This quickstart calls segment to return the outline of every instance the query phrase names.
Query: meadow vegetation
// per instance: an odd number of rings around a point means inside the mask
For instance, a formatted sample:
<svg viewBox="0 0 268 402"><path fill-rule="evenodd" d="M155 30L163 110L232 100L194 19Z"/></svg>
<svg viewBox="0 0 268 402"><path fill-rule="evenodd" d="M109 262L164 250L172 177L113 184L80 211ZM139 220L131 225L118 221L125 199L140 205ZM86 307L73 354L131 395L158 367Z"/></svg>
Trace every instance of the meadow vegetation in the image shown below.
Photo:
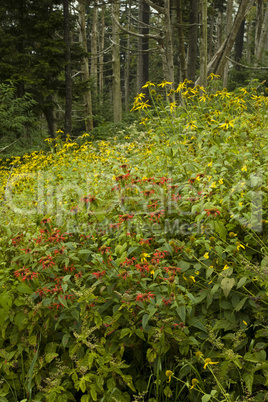
<svg viewBox="0 0 268 402"><path fill-rule="evenodd" d="M85 133L75 140L62 141L60 132L55 140L46 139L51 151L32 153L2 161L0 173L0 287L0 402L9 401L155 402L176 401L255 401L268 401L268 311L268 214L267 205L268 183L267 112L268 98L254 85L231 92L219 90L212 74L209 88L193 87L187 80L173 90L168 82L146 84L151 98L139 93L134 100L133 113L140 113L140 124L129 127L123 141L117 141L125 129L104 141L94 141Z"/></svg>

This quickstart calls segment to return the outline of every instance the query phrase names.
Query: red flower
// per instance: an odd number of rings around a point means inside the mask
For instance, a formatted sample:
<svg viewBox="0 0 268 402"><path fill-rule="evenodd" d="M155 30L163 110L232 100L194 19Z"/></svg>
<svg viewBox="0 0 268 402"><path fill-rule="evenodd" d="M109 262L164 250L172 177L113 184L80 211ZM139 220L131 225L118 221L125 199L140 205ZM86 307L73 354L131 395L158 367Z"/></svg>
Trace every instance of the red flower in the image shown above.
<svg viewBox="0 0 268 402"><path fill-rule="evenodd" d="M97 278L99 278L105 275L106 273L106 271L104 270L100 272L98 271L99 272L94 272L91 274Z"/></svg>

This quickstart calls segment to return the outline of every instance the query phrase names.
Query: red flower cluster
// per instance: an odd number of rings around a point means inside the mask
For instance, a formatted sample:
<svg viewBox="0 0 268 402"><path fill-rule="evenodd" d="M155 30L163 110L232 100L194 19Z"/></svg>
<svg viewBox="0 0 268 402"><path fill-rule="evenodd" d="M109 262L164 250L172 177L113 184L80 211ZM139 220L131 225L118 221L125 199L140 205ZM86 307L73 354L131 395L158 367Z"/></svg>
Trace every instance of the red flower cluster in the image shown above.
<svg viewBox="0 0 268 402"><path fill-rule="evenodd" d="M42 264L42 268L45 269L50 267L56 264L53 261L51 256L45 256L47 257L42 257L39 261L40 264Z"/></svg>
<svg viewBox="0 0 268 402"><path fill-rule="evenodd" d="M136 260L136 258L134 257L130 258L126 258L125 261L123 261L120 265L126 266L125 265L129 266L134 265L134 263Z"/></svg>
<svg viewBox="0 0 268 402"><path fill-rule="evenodd" d="M142 277L148 276L146 274L147 272L148 274L150 270L149 265L148 263L143 263L141 264L136 264L135 266L138 271L140 271Z"/></svg>
<svg viewBox="0 0 268 402"><path fill-rule="evenodd" d="M38 274L39 273L30 271L30 268L26 268L24 267L20 269L15 271L14 274L15 277L20 278L21 278L22 281L29 280L34 280L32 279L37 278Z"/></svg>
<svg viewBox="0 0 268 402"><path fill-rule="evenodd" d="M138 293L136 297L136 301L150 301L150 299L152 299L156 296L150 292L143 294L142 293Z"/></svg>
<svg viewBox="0 0 268 402"><path fill-rule="evenodd" d="M130 177L129 171L128 173L127 173L124 175L122 174L116 177L116 181L120 181L125 180L129 177Z"/></svg>
<svg viewBox="0 0 268 402"><path fill-rule="evenodd" d="M119 223L121 223L132 219L134 215L126 214L122 215L119 215Z"/></svg>
<svg viewBox="0 0 268 402"><path fill-rule="evenodd" d="M169 252L167 251L160 251L156 250L153 255L153 257L151 261L152 264L158 264L160 263L160 259L164 259Z"/></svg>
<svg viewBox="0 0 268 402"><path fill-rule="evenodd" d="M12 239L12 244L15 245L19 244L21 241L23 237L23 233L19 235L18 235Z"/></svg>
<svg viewBox="0 0 268 402"><path fill-rule="evenodd" d="M147 238L149 239L141 239L140 242L141 245L146 245L144 244L150 245L150 240L151 242L152 238Z"/></svg>
<svg viewBox="0 0 268 402"><path fill-rule="evenodd" d="M207 216L211 215L216 216L218 215L216 214L220 215L220 211L215 208L210 208L212 209L205 209Z"/></svg>
<svg viewBox="0 0 268 402"><path fill-rule="evenodd" d="M103 271L99 272L101 271L95 272L94 272L91 274L97 278L100 278L106 274L106 272L104 269Z"/></svg>

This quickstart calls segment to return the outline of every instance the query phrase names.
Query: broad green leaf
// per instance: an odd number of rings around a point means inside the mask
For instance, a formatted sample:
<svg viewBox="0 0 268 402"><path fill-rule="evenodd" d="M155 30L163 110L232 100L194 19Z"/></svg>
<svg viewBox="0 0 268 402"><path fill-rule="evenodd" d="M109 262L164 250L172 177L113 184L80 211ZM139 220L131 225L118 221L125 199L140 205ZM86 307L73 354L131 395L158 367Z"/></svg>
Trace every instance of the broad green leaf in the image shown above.
<svg viewBox="0 0 268 402"><path fill-rule="evenodd" d="M120 339L121 339L128 335L131 336L133 332L130 328L123 328L121 331Z"/></svg>
<svg viewBox="0 0 268 402"><path fill-rule="evenodd" d="M144 314L142 318L142 326L145 331L145 329L149 320L149 314Z"/></svg>
<svg viewBox="0 0 268 402"><path fill-rule="evenodd" d="M21 283L16 287L18 291L24 294L31 294L33 293L33 289L28 285L25 283Z"/></svg>
<svg viewBox="0 0 268 402"><path fill-rule="evenodd" d="M24 328L27 324L28 320L26 315L22 312L18 312L15 316L14 318L14 322L18 328L20 330Z"/></svg>
<svg viewBox="0 0 268 402"><path fill-rule="evenodd" d="M54 358L58 356L58 353L47 353L45 356L45 361L48 363L50 363Z"/></svg>
<svg viewBox="0 0 268 402"><path fill-rule="evenodd" d="M203 395L201 400L203 401L201 402L207 402L211 399L211 395L209 394L205 394L206 395Z"/></svg>
<svg viewBox="0 0 268 402"><path fill-rule="evenodd" d="M240 299L240 302L236 305L234 310L238 312L239 311L241 310L245 303L248 299L248 296L244 297L241 301Z"/></svg>
<svg viewBox="0 0 268 402"><path fill-rule="evenodd" d="M70 338L70 334L64 334L62 338L62 344L65 348Z"/></svg>
<svg viewBox="0 0 268 402"><path fill-rule="evenodd" d="M231 290L235 284L235 280L236 279L232 278L225 277L221 282L221 287L226 298L229 294Z"/></svg>
<svg viewBox="0 0 268 402"><path fill-rule="evenodd" d="M245 372L243 375L243 379L249 392L250 395L252 392L252 387L254 379L254 371L249 371L251 372Z"/></svg>
<svg viewBox="0 0 268 402"><path fill-rule="evenodd" d="M97 398L97 394L94 384L91 384L90 387L90 393L93 400L93 401L97 401L98 397Z"/></svg>
<svg viewBox="0 0 268 402"><path fill-rule="evenodd" d="M180 305L176 310L183 323L185 323L186 317L186 310L185 305Z"/></svg>
<svg viewBox="0 0 268 402"><path fill-rule="evenodd" d="M11 308L13 299L12 300L12 296L7 292L6 292L0 295L0 304L4 309L4 310L8 311Z"/></svg>
<svg viewBox="0 0 268 402"><path fill-rule="evenodd" d="M245 276L241 278L240 279L237 284L236 288L239 289L241 287L247 282L248 278Z"/></svg>

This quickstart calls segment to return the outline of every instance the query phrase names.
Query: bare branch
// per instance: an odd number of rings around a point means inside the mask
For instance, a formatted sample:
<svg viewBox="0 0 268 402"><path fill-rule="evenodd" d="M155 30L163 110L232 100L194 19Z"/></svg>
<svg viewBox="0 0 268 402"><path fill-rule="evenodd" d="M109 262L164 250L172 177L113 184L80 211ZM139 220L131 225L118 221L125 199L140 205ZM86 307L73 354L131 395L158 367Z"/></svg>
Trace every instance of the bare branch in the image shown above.
<svg viewBox="0 0 268 402"><path fill-rule="evenodd" d="M129 34L130 35L135 36L141 38L150 38L155 40L159 42L160 42L164 39L163 38L161 35L143 34L136 33L132 31L130 31L122 26L115 16L113 12L112 11L112 15L113 19L118 27L123 31Z"/></svg>
<svg viewBox="0 0 268 402"><path fill-rule="evenodd" d="M164 7L162 7L156 4L150 0L145 0L148 5L153 8L157 11L162 14L165 14L165 10Z"/></svg>
<svg viewBox="0 0 268 402"><path fill-rule="evenodd" d="M235 64L248 69L255 70L268 70L268 67L254 67L245 65L235 61L236 60L233 60L230 58L226 56L225 56L229 61Z"/></svg>
<svg viewBox="0 0 268 402"><path fill-rule="evenodd" d="M125 49L123 50L127 50L133 53L133 52L136 53L146 53L153 52L158 50L159 52L159 48L157 47L152 48L145 50L132 49L132 48L125 47L120 44L114 42L111 37L109 37L110 41L113 45L120 46L120 48Z"/></svg>
<svg viewBox="0 0 268 402"><path fill-rule="evenodd" d="M4 151L6 149L11 146L19 140L18 138L17 140L16 140L10 144L1 149L0 148L0 152Z"/></svg>

